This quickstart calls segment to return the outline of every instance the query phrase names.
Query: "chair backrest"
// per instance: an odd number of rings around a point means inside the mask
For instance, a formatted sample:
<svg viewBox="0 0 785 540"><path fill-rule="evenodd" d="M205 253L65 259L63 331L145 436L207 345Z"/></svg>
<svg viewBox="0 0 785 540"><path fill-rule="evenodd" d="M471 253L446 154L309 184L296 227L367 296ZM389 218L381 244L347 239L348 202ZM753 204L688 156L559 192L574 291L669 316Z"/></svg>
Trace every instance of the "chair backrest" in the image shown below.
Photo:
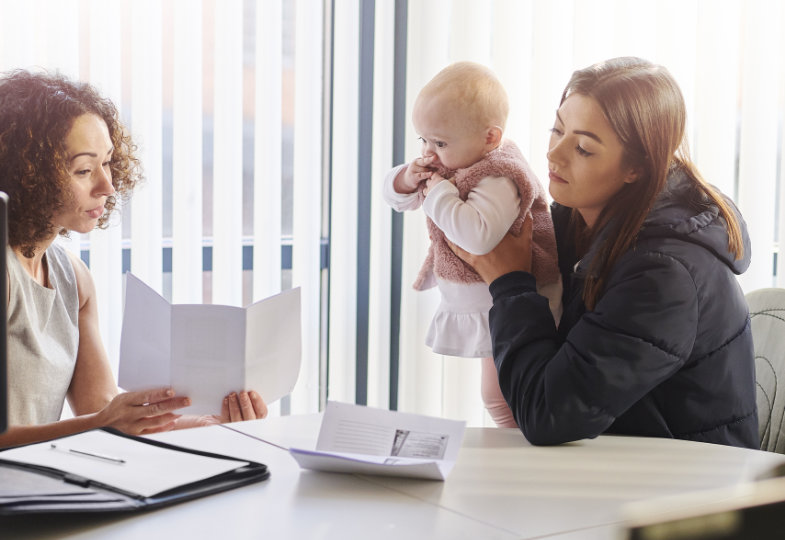
<svg viewBox="0 0 785 540"><path fill-rule="evenodd" d="M760 448L764 450L785 453L785 289L767 288L753 291L745 295L749 306L752 332L754 344L759 422Z"/></svg>

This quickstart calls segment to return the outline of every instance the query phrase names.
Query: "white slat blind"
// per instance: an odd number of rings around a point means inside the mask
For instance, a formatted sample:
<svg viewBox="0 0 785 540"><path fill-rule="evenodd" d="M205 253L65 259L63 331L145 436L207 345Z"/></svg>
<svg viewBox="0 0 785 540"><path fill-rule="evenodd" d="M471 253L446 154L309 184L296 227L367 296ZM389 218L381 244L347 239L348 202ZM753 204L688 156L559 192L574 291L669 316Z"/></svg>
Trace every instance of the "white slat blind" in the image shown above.
<svg viewBox="0 0 785 540"><path fill-rule="evenodd" d="M321 312L323 283L320 263L323 222L322 96L324 48L322 0L294 2L287 0L218 2L213 0L122 0L98 1L0 0L0 72L16 68L57 70L92 83L116 103L135 139L146 176L124 218L126 227L121 227L119 214L113 227L65 243L71 250L86 250L98 290L101 324L112 364L116 367L122 311L122 249L130 250L131 269L176 304L204 302L206 291L213 302L238 305L244 302L243 223L252 221L253 275L248 296L258 300L282 290L282 243L286 137L295 132L293 285L303 287L304 344L302 377L290 404L295 412L316 412L323 394ZM251 172L243 169L244 126L253 126L254 199L253 216L243 215L244 178ZM213 280L204 278L203 248L212 247ZM213 190L203 193L205 160L212 157ZM288 27L292 13L297 26L296 61L291 63L292 51L284 48L296 29ZM246 83L255 83L252 105L244 102ZM295 73L295 96L281 92ZM212 129L212 144L204 151L205 133ZM212 238L205 238L204 223L212 223ZM252 50L243 47L252 36L257 42ZM167 252L171 252L171 278L168 267ZM291 126L291 110L295 111L295 126Z"/></svg>
<svg viewBox="0 0 785 540"><path fill-rule="evenodd" d="M424 345L425 336L433 313L438 303L438 294L434 289L418 293L412 289L412 285L426 256L428 241L423 215L408 214L404 217L400 346L399 392L399 410L417 411L427 414L440 414L442 407L441 382L442 368L440 357L431 353ZM446 33L433 31L432 21L439 21L439 28L448 28L451 6L450 0L440 0L427 2L409 2L407 56L406 145L405 152L407 161L420 154L420 144L411 126L411 113L415 98L421 87L449 60L449 48Z"/></svg>
<svg viewBox="0 0 785 540"><path fill-rule="evenodd" d="M656 43L655 52L658 62L666 66L678 82L688 110L693 111L695 106L695 97L697 58L697 39L698 11L697 0L664 0L656 3L656 10L654 14L656 18ZM690 112L687 118L686 133L689 147L694 148L695 141L694 114ZM674 39L674 35L681 36L678 40ZM676 12L680 13L678 17L672 16Z"/></svg>
<svg viewBox="0 0 785 540"><path fill-rule="evenodd" d="M253 300L258 300L277 293L281 291L281 228L282 126L282 26L283 9L281 0L270 0L257 3L256 22L255 123L254 156L254 205Z"/></svg>
<svg viewBox="0 0 785 540"><path fill-rule="evenodd" d="M781 126L779 140L780 144L779 151L780 160L778 169L779 189L777 236L778 246L777 255L776 281L775 286L785 288L785 250L782 246L785 242L785 191L782 187L785 180L785 126L785 90L785 53L782 52L785 48L785 9L781 8L780 13L779 31L780 41L777 49L780 53L779 66L779 82L780 88L776 118L779 126Z"/></svg>
<svg viewBox="0 0 785 540"><path fill-rule="evenodd" d="M318 409L324 372L321 366L320 342L321 338L320 313L321 308L320 251L322 224L322 205L320 196L323 171L323 128L322 124L323 50L322 4L319 0L300 1L296 2L295 31L295 82L293 236L293 285L302 287L302 360L299 378L292 395L291 409L293 413L312 412Z"/></svg>
<svg viewBox="0 0 785 540"><path fill-rule="evenodd" d="M172 259L172 301L176 303L201 303L203 298L202 287L202 204L202 127L203 123L202 84L202 0L174 0L174 13L173 96L172 100L173 118Z"/></svg>
<svg viewBox="0 0 785 540"><path fill-rule="evenodd" d="M717 111L736 111L739 85L740 5L738 1L725 1L719 6L702 2L698 3L697 56L701 61L696 63L695 92L701 98L694 101L695 108L693 122L696 132L693 156L700 170L706 179L730 196L734 196L736 192L735 162L738 139L737 130L738 117L734 114L717 114Z"/></svg>
<svg viewBox="0 0 785 540"><path fill-rule="evenodd" d="M528 106L532 89L532 41L526 37L531 34L531 16L532 4L531 0L499 0L494 2L492 46L490 64L494 66L496 72L511 99L511 112L504 134L515 142L525 155L531 155L530 140L531 112Z"/></svg>
<svg viewBox="0 0 785 540"><path fill-rule="evenodd" d="M572 44L574 65L585 66L602 59L609 58L614 55L614 50L618 50L615 46L616 26L620 24L616 11L616 0L598 0L591 2L576 2L573 7L574 11L573 20L580 21L572 30L573 37ZM570 28L564 28L558 37L567 37L570 33ZM560 93L554 96L553 109L557 107ZM541 44L537 49L541 49L545 44ZM561 84L567 83L565 79Z"/></svg>
<svg viewBox="0 0 785 540"><path fill-rule="evenodd" d="M777 241L785 239L785 192L776 179L785 177L783 130L785 123L785 17L782 2L726 0L668 0L661 2L630 2L623 0L496 1L482 4L486 11L478 12L478 3L445 0L440 2L409 2L407 86L407 160L419 155L410 118L412 100L425 82L446 64L460 60L481 60L494 69L505 84L512 102L507 134L517 141L540 178L546 180L548 132L564 86L573 70L613 56L637 55L665 65L679 82L688 108L688 139L695 158L706 179L737 200L748 223L753 242L753 267L740 281L746 291L774 284L772 257ZM452 370L471 373L475 366L445 359L443 365L424 346L424 332L433 313L435 301L430 293L415 293L409 286L428 245L423 216L416 213L405 218L400 357L400 408L419 412L473 418L454 403L457 395L472 400L478 384L469 375L464 382ZM785 283L785 257L779 257L778 283ZM439 33L425 21L439 20ZM492 43L489 57L486 39ZM489 24L486 13L494 13Z"/></svg>
<svg viewBox="0 0 785 540"><path fill-rule="evenodd" d="M492 29L492 22L493 10L485 3L472 0L453 0L452 15L449 20L450 24L449 29L450 34L461 38L449 40L449 58L460 58L466 60L487 64L491 61Z"/></svg>
<svg viewBox="0 0 785 540"><path fill-rule="evenodd" d="M573 69L572 60L574 51L582 48L584 44L579 44L574 34L577 27L574 23L578 18L572 1L558 0L553 2L534 1L531 16L531 35L527 37L532 41L532 68L529 83L532 88L529 102L519 102L514 94L510 96L512 101L511 110L517 111L522 107L527 107L530 112L530 153L524 155L539 178L544 182L547 174L547 162L546 158L548 135L548 131L553 125L555 111L558 107L562 90Z"/></svg>
<svg viewBox="0 0 785 540"><path fill-rule="evenodd" d="M358 112L359 86L358 42L359 38L359 0L347 0L336 4L333 16L334 24L332 110L332 140L341 142L333 147L332 155L331 240L330 302L329 349L330 358L356 358L357 257L357 244L358 236L356 212L358 196L358 142L357 133L359 122ZM332 362L329 368L329 394L331 399L353 402L355 398L355 364L348 361Z"/></svg>
<svg viewBox="0 0 785 540"><path fill-rule="evenodd" d="M37 29L39 45L38 53L42 57L33 63L51 70L55 70L67 76L78 79L81 71L89 66L82 64L80 57L80 41L77 37L87 34L79 17L79 0L65 0L61 2L53 2L45 0L38 0L29 4L35 9L34 14L45 8L50 13L45 29ZM67 240L61 239L61 245L76 254L81 254L81 234L72 232ZM79 33L73 30L79 28Z"/></svg>
<svg viewBox="0 0 785 540"><path fill-rule="evenodd" d="M101 325L101 331L113 369L116 374L122 316L122 233L119 212L112 216L112 225L105 230L94 230L89 234L90 244L90 266L93 272L97 298L101 299L98 305L99 320ZM121 104L121 64L117 60L121 55L121 36L113 28L114 22L120 19L121 7L119 0L106 1L98 0L90 0L90 72L91 80L100 91L117 105Z"/></svg>
<svg viewBox="0 0 785 540"><path fill-rule="evenodd" d="M38 27L39 36L44 39L38 41L42 46L38 53L41 58L45 58L44 65L51 67L70 77L79 77L79 41L74 36L80 33L76 30L81 30L79 18L79 0L66 0L55 2L40 0L33 2L15 2L11 3L30 5L34 10L33 14L40 13L44 8L49 14L45 24ZM30 26L24 25L19 28L24 32L29 32Z"/></svg>
<svg viewBox="0 0 785 540"><path fill-rule="evenodd" d="M162 192L163 188L162 125L162 15L154 0L137 0L131 4L131 130L139 147L139 157L142 163L146 179L144 184L135 192L131 208L131 271L161 294L163 293L163 267L161 243L162 235Z"/></svg>
<svg viewBox="0 0 785 540"><path fill-rule="evenodd" d="M490 65L492 60L493 40L493 10L483 3L470 0L455 0L450 25L451 34L462 38L450 40L449 58L468 60ZM480 392L480 383L481 363L473 358L458 358L440 355L440 361L442 365L441 386L442 402L441 406L444 411L449 411L448 415L456 418L465 419L473 424L482 424L483 410Z"/></svg>
<svg viewBox="0 0 785 540"><path fill-rule="evenodd" d="M215 37L213 133L213 206L212 303L242 306L242 249L243 137L243 8L241 0L222 0L214 4Z"/></svg>
<svg viewBox="0 0 785 540"><path fill-rule="evenodd" d="M131 268L162 293L170 287L172 302L202 302L207 289L213 302L240 304L247 295L255 300L278 292L289 275L281 270L281 239L289 203L292 210L292 286L303 287L303 361L300 379L290 399L292 413L317 411L328 390L331 399L354 399L357 289L357 212L358 168L357 128L359 0L332 3L335 27L325 35L324 0L229 0L109 0L0 0L0 72L15 68L52 69L92 82L117 103L139 146L147 181L135 194L124 237L120 225L65 242L70 250L87 250L98 289L102 328L112 362L116 363L122 300L121 248L130 246ZM738 201L753 236L753 268L741 281L745 290L785 283L785 257L778 257L775 281L773 257L785 235L785 140L785 9L779 0L665 0L658 2L555 0L431 0L408 2L406 133L406 160L420 152L410 118L414 98L424 83L449 62L468 59L486 63L496 71L511 96L507 135L517 142L541 179L545 178L548 133L562 89L573 70L612 56L641 55L667 66L680 83L688 108L688 138L703 176ZM398 404L400 409L467 419L472 424L487 423L479 403L478 362L432 355L423 340L438 300L437 291L415 292L411 288L429 244L421 213L412 213L404 219ZM368 404L386 406L389 400L390 260L390 214L378 191L391 162L395 2L376 1L373 129ZM254 195L251 242L254 254L250 296L242 291L243 204L243 148L250 148L243 136L243 124L253 127ZM329 228L332 232L329 283L320 267L323 235ZM323 61L334 59L331 100L325 101ZM213 190L203 193L203 169L212 152ZM203 273L203 247L212 245L213 279ZM322 112L331 104L332 132L324 131ZM244 102L244 88L254 81L253 105ZM205 238L205 211L212 214L212 238ZM323 324L329 284L331 328ZM252 51L243 47L250 28L257 43ZM290 160L293 164L292 202L287 200ZM171 277L161 251L171 249ZM331 175L331 193L322 192L326 176ZM294 32L293 57L285 44ZM202 148L212 128L212 147ZM325 388L328 352L330 389ZM294 27L285 26L293 13Z"/></svg>
<svg viewBox="0 0 785 540"><path fill-rule="evenodd" d="M373 140L370 259L371 275L369 289L368 383L368 405L383 408L388 407L390 396L390 362L391 262L390 241L392 226L389 209L382 199L381 190L383 176L392 165L393 130L394 64L394 38L395 4L391 2L381 2L376 5L374 76Z"/></svg>
<svg viewBox="0 0 785 540"><path fill-rule="evenodd" d="M281 292L282 180L282 46L283 34L282 29L283 7L281 0L269 0L256 4L256 61L254 107L255 111L254 130L254 235L252 301L259 300ZM280 401L268 405L269 414L275 416L280 414Z"/></svg>
<svg viewBox="0 0 785 540"><path fill-rule="evenodd" d="M26 27L19 21L30 21L40 6L38 1L20 2L13 0L0 0L0 7L2 14L3 30L0 34L0 57L3 63L3 71L38 64L44 67L48 65L46 55L43 51L47 49L44 28L31 29ZM43 43L39 48L38 43Z"/></svg>
<svg viewBox="0 0 785 540"><path fill-rule="evenodd" d="M779 73L771 67L777 65L783 51L779 47L782 28L778 30L780 3L763 0L750 0L743 3L742 24L740 140L739 157L739 184L738 203L748 225L753 244L753 259L750 268L739 280L745 287L773 286L772 273L775 224L774 224L777 163L777 149L778 125L773 121L772 106L778 102L781 91L779 87ZM770 59L763 63L762 58ZM760 204L765 201L771 204Z"/></svg>

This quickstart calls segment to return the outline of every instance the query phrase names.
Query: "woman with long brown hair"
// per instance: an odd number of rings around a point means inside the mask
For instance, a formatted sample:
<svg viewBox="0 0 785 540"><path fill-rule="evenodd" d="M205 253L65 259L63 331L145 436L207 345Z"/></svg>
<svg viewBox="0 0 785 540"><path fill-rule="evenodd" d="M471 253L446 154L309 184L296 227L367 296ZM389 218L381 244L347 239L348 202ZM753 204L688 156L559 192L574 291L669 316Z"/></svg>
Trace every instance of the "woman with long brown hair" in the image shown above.
<svg viewBox="0 0 785 540"><path fill-rule="evenodd" d="M518 239L509 235L491 253L480 257L455 249L489 283L494 303L489 316L495 360L502 392L525 436L533 444L554 444L610 433L668 437L758 448L753 347L745 298L735 278L748 268L751 247L744 222L734 205L701 177L689 157L685 142L685 103L677 84L665 68L637 58L616 58L575 72L564 90L551 135L548 154L550 191L564 290L564 311L557 330L545 299L538 295L530 268L531 252L528 227Z"/></svg>

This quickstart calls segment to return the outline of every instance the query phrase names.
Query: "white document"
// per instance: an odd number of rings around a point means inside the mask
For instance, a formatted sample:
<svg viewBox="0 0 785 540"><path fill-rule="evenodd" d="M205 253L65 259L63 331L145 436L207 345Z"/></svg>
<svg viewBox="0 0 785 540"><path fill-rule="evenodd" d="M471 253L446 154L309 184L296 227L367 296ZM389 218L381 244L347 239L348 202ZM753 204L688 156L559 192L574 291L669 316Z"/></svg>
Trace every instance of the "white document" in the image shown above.
<svg viewBox="0 0 785 540"><path fill-rule="evenodd" d="M461 445L465 429L465 422L328 401L321 424L316 450L290 448L290 452L302 468L334 472L413 477L438 480L444 480L454 465Z"/></svg>
<svg viewBox="0 0 785 540"><path fill-rule="evenodd" d="M1 458L7 460L50 467L108 485L130 493L148 497L179 486L208 478L248 465L248 462L211 458L150 445L98 430L94 430L38 444L29 445L4 451Z"/></svg>
<svg viewBox="0 0 785 540"><path fill-rule="evenodd" d="M188 414L220 414L223 397L234 391L255 390L269 404L290 393L296 382L301 364L301 327L300 288L295 288L257 302L245 308L204 304L171 304L138 278L128 272L120 350L119 385L126 390L139 390L170 385L178 394L190 397L192 405L179 411Z"/></svg>

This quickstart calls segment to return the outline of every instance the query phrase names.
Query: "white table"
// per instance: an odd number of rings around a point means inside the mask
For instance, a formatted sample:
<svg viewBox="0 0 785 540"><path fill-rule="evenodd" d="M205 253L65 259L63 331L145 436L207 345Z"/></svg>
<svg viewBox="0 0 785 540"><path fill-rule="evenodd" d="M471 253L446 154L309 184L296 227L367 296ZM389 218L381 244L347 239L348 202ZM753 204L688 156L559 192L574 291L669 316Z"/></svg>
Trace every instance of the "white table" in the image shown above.
<svg viewBox="0 0 785 540"><path fill-rule="evenodd" d="M212 427L172 432L154 437L170 442L263 462L270 466L271 478L264 482L148 513L117 517L12 518L0 520L0 538L153 539L157 538L218 539L282 538L303 539L407 539L430 538L502 539L547 538L557 540L586 540L616 538L621 528L621 510L626 503L657 497L742 484L785 460L784 455L714 445L664 439L605 436L555 447L531 447L515 429L468 428L456 465L445 482L302 471L286 451L217 425ZM235 424L230 427L284 446L314 448L321 415L304 415Z"/></svg>

